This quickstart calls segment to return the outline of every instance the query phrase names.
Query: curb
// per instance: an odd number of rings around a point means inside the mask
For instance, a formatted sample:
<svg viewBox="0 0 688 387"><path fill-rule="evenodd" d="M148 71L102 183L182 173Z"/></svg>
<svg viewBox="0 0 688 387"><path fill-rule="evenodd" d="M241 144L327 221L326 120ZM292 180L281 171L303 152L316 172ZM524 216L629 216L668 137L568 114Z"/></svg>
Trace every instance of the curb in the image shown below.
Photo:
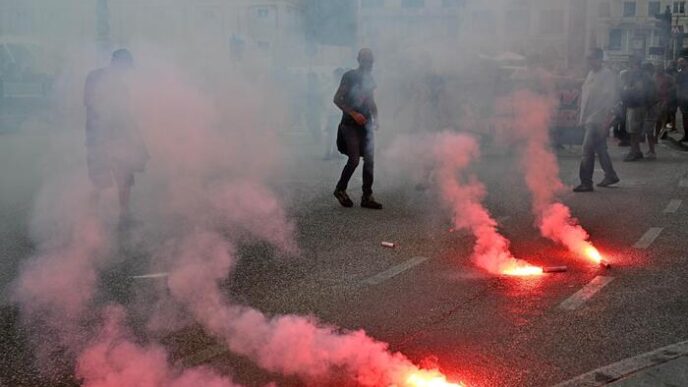
<svg viewBox="0 0 688 387"><path fill-rule="evenodd" d="M680 357L688 355L688 341L684 341L664 347L602 367L553 386L554 387L591 387L604 386L638 372L648 368L663 364Z"/></svg>

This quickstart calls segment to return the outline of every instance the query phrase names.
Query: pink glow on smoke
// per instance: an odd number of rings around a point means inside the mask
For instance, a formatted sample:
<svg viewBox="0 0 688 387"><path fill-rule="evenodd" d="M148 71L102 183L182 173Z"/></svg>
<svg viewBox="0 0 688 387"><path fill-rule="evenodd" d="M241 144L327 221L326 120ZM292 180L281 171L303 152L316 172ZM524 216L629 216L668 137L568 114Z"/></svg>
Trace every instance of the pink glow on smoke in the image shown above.
<svg viewBox="0 0 688 387"><path fill-rule="evenodd" d="M94 339L80 354L77 360L76 375L82 382L83 387L118 387L122 386L159 387L230 387L235 386L230 379L218 375L210 369L203 367L182 370L171 368L166 351L163 347L154 344L146 345L139 344L130 339L130 335L123 327L126 312L122 307L109 307L104 310L103 315L104 320L102 328Z"/></svg>
<svg viewBox="0 0 688 387"><path fill-rule="evenodd" d="M550 124L555 106L551 97L524 90L520 90L497 102L497 111L506 117L511 111L511 126L515 138L521 142L521 163L527 185L532 194L532 209L537 219L537 224L542 236L561 244L571 251L587 258L591 257L590 251L596 250L589 240L589 235L572 215L568 207L557 200L556 195L565 187L559 178L558 161L550 146Z"/></svg>
<svg viewBox="0 0 688 387"><path fill-rule="evenodd" d="M529 264L514 257L509 250L509 241L497 231L497 223L486 208L481 204L485 194L485 188L476 178L467 174L466 170L474 159L479 158L479 149L476 141L469 136L445 132L437 135L432 144L432 150L436 160L437 174L436 178L440 188L442 197L452 211L452 220L456 229L469 229L476 239L472 257L478 265L489 272L495 274L501 274L520 273L522 269L533 268Z"/></svg>
<svg viewBox="0 0 688 387"><path fill-rule="evenodd" d="M174 258L168 284L172 296L183 304L207 331L225 341L231 351L249 358L263 369L289 376L296 376L309 382L345 379L363 386L405 385L409 373L416 373L441 376L436 370L420 370L401 354L388 352L387 344L372 339L362 331L348 332L318 322L315 318L290 315L270 317L255 309L245 306L234 305L221 292L219 284L229 276L237 258L234 245L214 231L199 231L165 247L160 253ZM236 199L239 204L250 198L251 203L274 202L265 191L258 195L244 186L235 191L225 189L223 194ZM289 223L278 213L273 216L263 218L265 227L273 233ZM264 207L253 205L244 207L245 215L249 216L252 210L261 218L265 208L275 208L269 205ZM279 246L284 239L280 237L271 241L279 248L291 249L290 244ZM263 232L260 237L270 241L270 233ZM281 233L290 235L291 229L287 228ZM241 216L235 219L248 219Z"/></svg>

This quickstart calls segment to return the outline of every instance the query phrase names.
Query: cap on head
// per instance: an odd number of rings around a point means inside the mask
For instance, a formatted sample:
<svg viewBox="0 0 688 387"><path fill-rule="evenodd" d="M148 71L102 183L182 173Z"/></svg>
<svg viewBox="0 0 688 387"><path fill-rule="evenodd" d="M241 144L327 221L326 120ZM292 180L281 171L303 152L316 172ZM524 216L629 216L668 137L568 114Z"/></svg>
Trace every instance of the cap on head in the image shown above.
<svg viewBox="0 0 688 387"><path fill-rule="evenodd" d="M119 49L114 51L112 55L111 63L114 65L125 66L133 66L133 57L128 49Z"/></svg>

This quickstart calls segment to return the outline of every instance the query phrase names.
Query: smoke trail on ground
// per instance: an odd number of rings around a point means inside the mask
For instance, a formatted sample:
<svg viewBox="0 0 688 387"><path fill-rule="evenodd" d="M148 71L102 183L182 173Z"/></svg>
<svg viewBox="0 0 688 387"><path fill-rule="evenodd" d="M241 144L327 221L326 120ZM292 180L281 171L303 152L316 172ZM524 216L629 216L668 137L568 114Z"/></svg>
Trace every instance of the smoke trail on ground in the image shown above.
<svg viewBox="0 0 688 387"><path fill-rule="evenodd" d="M521 166L524 172L526 184L532 195L532 210L536 218L536 223L542 236L561 244L576 254L588 255L593 246L589 241L589 235L572 215L569 208L557 200L556 196L564 187L559 177L559 169L557 159L551 147L549 132L553 113L556 106L552 97L546 94L540 94L527 90L519 90L497 101L497 109L498 115L509 118L511 124L505 125L513 129L513 140L520 142Z"/></svg>
<svg viewBox="0 0 688 387"><path fill-rule="evenodd" d="M250 116L263 109L252 104L261 103L261 92L236 81L236 89L221 94L236 102L228 114L181 71L158 61L143 62L128 77L130 120L136 123L150 152L151 164L146 177L160 181L145 202L146 211L133 212L144 219L143 227L133 226L124 232L116 230L116 215L90 203L85 177L78 186L59 180L37 212L38 244L45 247L26 266L16 286L16 299L29 324L46 313L53 332L61 329L59 348L72 354L67 362L75 365L75 376L87 386L232 386L232 381L206 368L183 370L170 365L166 349L154 340L144 340L129 332L126 307L106 300L99 291L102 274L122 258L122 239L138 241L137 248L154 253L150 264L169 271L168 288L156 296L170 300L189 313L210 334L225 342L231 351L247 357L266 370L312 382L340 380L365 386L416 385L423 380L445 380L438 370L421 370L402 354L389 351L387 345L368 336L363 331L345 332L309 317L289 315L270 317L246 305L237 305L221 290L221 283L227 281L239 257L240 246L261 243L273 246L277 256L298 254L294 226L288 219L282 203L264 183L279 166L278 147L272 131ZM54 200L57 192L69 205Z"/></svg>
<svg viewBox="0 0 688 387"><path fill-rule="evenodd" d="M218 375L213 371L204 367L198 367L184 370L176 369L170 365L167 352L162 346L154 344L142 345L135 342L125 328L126 311L120 306L112 306L104 309L102 327L90 343L83 349L77 360L76 375L85 387L151 386L160 387L194 387L198 386L219 387L230 387L237 386L229 378Z"/></svg>
<svg viewBox="0 0 688 387"><path fill-rule="evenodd" d="M432 180L432 184L438 188L441 200L451 213L454 230L469 230L475 238L472 258L478 266L493 274L536 274L538 269L514 257L509 249L510 242L497 230L498 224L482 203L486 193L484 185L469 171L469 167L480 155L479 146L473 138L467 135L448 132L443 132L421 136L411 136L400 139L392 146L389 153L392 159L404 165L406 170L412 171L416 177L426 180ZM407 165L410 159L414 165Z"/></svg>
<svg viewBox="0 0 688 387"><path fill-rule="evenodd" d="M529 269L530 265L515 258L509 250L509 241L497 231L497 223L486 208L481 204L485 194L484 185L478 181L476 177L470 175L466 176L466 169L479 155L478 145L474 139L465 135L446 133L439 134L434 140L433 152L437 165L437 179L443 199L451 208L455 229L469 229L476 238L473 254L473 258L478 265L493 274L507 274Z"/></svg>
<svg viewBox="0 0 688 387"><path fill-rule="evenodd" d="M441 374L432 370L420 370L401 354L388 352L387 344L372 339L363 331L347 332L319 322L315 318L291 315L270 317L248 306L236 304L221 291L220 284L229 277L239 257L237 250L242 243L266 242L275 247L278 255L289 255L297 253L293 224L289 222L282 203L257 180L219 178L202 192L197 179L183 179L184 185L174 185L172 193L176 199L176 209L182 211L184 222L191 231L171 238L157 253L157 261L167 261L169 273L168 284L171 296L192 313L195 319L211 334L223 340L231 351L247 357L266 370L289 376L296 376L306 381L345 380L364 386L406 385L405 378L412 374L440 378ZM212 164L212 157L206 151L207 163Z"/></svg>
<svg viewBox="0 0 688 387"><path fill-rule="evenodd" d="M97 387L122 386L171 386L186 387L202 385L232 387L231 381L203 368L184 370L176 369L169 364L166 349L156 344L143 345L135 343L124 327L126 311L120 305L99 306L97 298L100 273L112 266L113 229L94 211L87 198L84 182L79 179L69 179L68 190L63 186L64 181L47 184L37 204L33 221L38 253L28 260L14 286L14 300L20 307L22 319L33 335L39 368L45 370L76 364L75 375L84 386Z"/></svg>

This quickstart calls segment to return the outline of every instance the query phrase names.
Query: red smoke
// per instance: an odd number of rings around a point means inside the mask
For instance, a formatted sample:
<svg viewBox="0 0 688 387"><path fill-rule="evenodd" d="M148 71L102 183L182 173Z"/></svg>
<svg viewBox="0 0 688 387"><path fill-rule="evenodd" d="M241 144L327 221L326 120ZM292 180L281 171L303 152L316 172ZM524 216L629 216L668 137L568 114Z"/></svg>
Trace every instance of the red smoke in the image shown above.
<svg viewBox="0 0 688 387"><path fill-rule="evenodd" d="M468 136L446 132L436 135L431 142L431 148L436 162L436 179L439 186L442 198L452 211L452 220L456 229L469 229L476 239L472 257L478 265L493 274L539 274L539 270L523 261L516 259L509 250L509 241L497 231L497 223L481 202L485 194L485 188L475 177L468 174L466 170L474 159L479 156L479 148L475 140Z"/></svg>
<svg viewBox="0 0 688 387"><path fill-rule="evenodd" d="M309 382L344 380L364 386L422 386L424 382L445 383L444 377L436 370L421 370L402 354L388 351L388 345L369 337L362 330L349 332L318 322L314 318L289 315L270 317L248 306L234 304L221 290L220 283L228 279L238 258L237 247L255 242L268 243L282 256L297 253L294 231L281 202L260 182L275 169L275 140L245 115L259 108L242 109L246 100L257 101L256 92L230 95L237 118L223 120L210 99L195 87L182 81L184 75L161 66L147 73L145 61L133 76L138 81L132 91L135 121L139 123L151 154L150 168L144 178L159 184L147 188L153 191L146 210L153 214L144 220L144 227L130 229L131 239L143 244L144 251L154 251L153 261L161 269L169 271L168 284L171 299L187 312L209 333L223 340L231 351L249 358L265 370L298 377ZM58 181L59 190L81 211L65 211L63 203L48 194L42 212L59 214L55 223L39 220L36 224L54 226L41 233L41 253L29 261L17 283L16 298L29 318L50 312L51 332L66 331L58 343L72 355L77 377L88 387L133 386L232 386L231 381L206 368L178 369L170 365L165 348L154 341L146 342L127 331L125 307L116 305L103 307L97 304L98 273L109 268L118 244L109 216L89 208L87 196L70 184ZM167 300L168 294L160 294L159 298ZM158 243L161 234L165 243Z"/></svg>
<svg viewBox="0 0 688 387"><path fill-rule="evenodd" d="M347 332L319 322L314 318L291 315L270 317L253 308L233 304L220 290L219 284L230 275L237 258L234 245L215 231L199 231L165 247L160 253L172 258L171 268L168 284L172 296L188 309L194 317L209 333L224 340L231 351L249 358L263 369L313 382L344 378L362 386L412 385L405 382L411 372L442 377L437 371L419 369L400 353L389 352L386 344L375 340L366 335L364 331ZM235 189L228 187L220 191L227 197L233 198L235 203L254 203L243 207L240 219L264 219L265 231L255 236L270 241L281 249L290 248L289 244L280 246L283 237L274 238L275 231L289 229L285 227L289 224L279 208L265 203L277 203L267 190L239 185ZM228 212L225 221L234 221L233 212Z"/></svg>
<svg viewBox="0 0 688 387"><path fill-rule="evenodd" d="M166 350L161 346L155 344L143 345L137 343L131 339L131 335L123 328L126 312L119 305L103 309L103 324L100 330L89 345L81 352L77 360L76 375L85 387L119 387L123 386L158 387L229 387L236 386L230 379L219 375L207 368L201 367L183 370L174 368L170 366Z"/></svg>
<svg viewBox="0 0 688 387"><path fill-rule="evenodd" d="M563 245L573 252L595 260L596 250L589 240L589 235L572 215L568 207L557 201L556 195L564 186L559 177L559 169L556 157L551 149L549 131L553 112L556 107L551 96L536 93L526 90L519 90L497 101L497 116L508 117L506 128L512 131L502 134L519 142L521 146L521 164L524 171L526 183L532 194L532 210L536 217L537 224L542 236Z"/></svg>

